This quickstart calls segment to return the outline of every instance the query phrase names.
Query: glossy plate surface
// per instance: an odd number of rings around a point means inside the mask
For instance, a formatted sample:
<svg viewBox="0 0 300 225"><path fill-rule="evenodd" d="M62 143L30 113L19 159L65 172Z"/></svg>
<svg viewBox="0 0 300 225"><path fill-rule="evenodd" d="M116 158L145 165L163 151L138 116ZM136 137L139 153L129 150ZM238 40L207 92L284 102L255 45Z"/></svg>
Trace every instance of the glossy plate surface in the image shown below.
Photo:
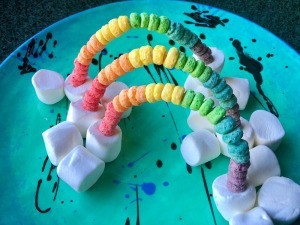
<svg viewBox="0 0 300 225"><path fill-rule="evenodd" d="M222 10L198 4L171 1L159 3L143 2L122 2L103 6L80 13L63 20L42 31L18 48L0 67L1 112L0 159L1 187L0 224L150 224L228 224L220 215L211 196L211 186L214 179L218 176L226 173L229 161L228 157L222 156L200 167L191 168L187 167L180 153L180 144L185 135L191 132L186 122L189 111L180 107L165 103L147 104L134 108L130 117L119 122L123 132L122 152L115 162L107 164L104 174L90 190L84 193L77 193L57 177L55 168L48 161L41 133L50 127L65 120L69 103L66 98L54 105L45 105L38 100L31 82L32 72L43 68L57 71L65 77L73 70L73 61L80 49L94 33L111 19L134 12L145 12L168 16L172 20L180 22L198 34L207 45L221 49L226 54L226 63L220 75L247 78L251 83L251 96L246 110L242 111L242 116L248 120L254 110L263 108L278 115L286 131L286 136L276 154L279 160L283 175L300 183L299 119L300 112L299 89L300 78L299 69L300 62L299 55L281 40L257 25L242 18ZM97 55L89 71L90 77L95 77L99 70L121 54L143 45L153 45L162 44L170 48L173 43L164 35L142 29L132 30L110 43L104 51ZM180 71L156 69L150 65L148 73L143 67L119 79L129 86L145 84L153 82L171 82L183 85L187 75ZM190 55L191 51L185 50Z"/></svg>

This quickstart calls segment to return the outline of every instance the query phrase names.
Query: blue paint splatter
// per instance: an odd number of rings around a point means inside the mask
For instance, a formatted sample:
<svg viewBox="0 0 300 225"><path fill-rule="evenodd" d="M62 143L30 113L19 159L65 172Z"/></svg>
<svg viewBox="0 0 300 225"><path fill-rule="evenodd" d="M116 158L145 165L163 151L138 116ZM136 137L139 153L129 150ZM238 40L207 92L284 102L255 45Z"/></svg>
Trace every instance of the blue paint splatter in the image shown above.
<svg viewBox="0 0 300 225"><path fill-rule="evenodd" d="M153 183L143 183L141 186L141 187L145 194L149 195L153 195L155 193L156 189L156 185Z"/></svg>
<svg viewBox="0 0 300 225"><path fill-rule="evenodd" d="M145 153L137 159L133 161L128 163L127 166L129 167L133 167L135 163L142 159L143 158L151 152L149 151Z"/></svg>
<svg viewBox="0 0 300 225"><path fill-rule="evenodd" d="M165 181L164 183L163 181L163 186L169 186L169 182Z"/></svg>
<svg viewBox="0 0 300 225"><path fill-rule="evenodd" d="M182 141L186 136L188 135L182 135Z"/></svg>
<svg viewBox="0 0 300 225"><path fill-rule="evenodd" d="M105 48L101 51L102 55L107 55L107 49Z"/></svg>
<svg viewBox="0 0 300 225"><path fill-rule="evenodd" d="M129 194L125 194L125 198L129 198L131 196Z"/></svg>
<svg viewBox="0 0 300 225"><path fill-rule="evenodd" d="M50 113L54 113L54 109L52 109L51 108Z"/></svg>
<svg viewBox="0 0 300 225"><path fill-rule="evenodd" d="M140 36L134 35L127 35L126 38L138 38Z"/></svg>

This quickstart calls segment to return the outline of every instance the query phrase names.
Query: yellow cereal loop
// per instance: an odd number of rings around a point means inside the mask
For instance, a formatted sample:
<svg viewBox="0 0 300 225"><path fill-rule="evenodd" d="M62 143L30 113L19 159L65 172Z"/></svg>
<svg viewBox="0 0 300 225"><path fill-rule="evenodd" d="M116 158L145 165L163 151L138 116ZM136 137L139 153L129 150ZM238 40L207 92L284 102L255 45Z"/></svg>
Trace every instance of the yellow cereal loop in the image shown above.
<svg viewBox="0 0 300 225"><path fill-rule="evenodd" d="M153 49L152 48L152 47L148 45L146 46L142 46L139 50L140 59L144 65L148 65L153 63L152 54Z"/></svg>
<svg viewBox="0 0 300 225"><path fill-rule="evenodd" d="M164 88L164 84L160 83L157 83L155 86L154 90L154 94L153 94L156 101L158 101L162 100L161 95Z"/></svg>
<svg viewBox="0 0 300 225"><path fill-rule="evenodd" d="M108 24L107 24L103 26L102 25L101 32L105 40L107 40L109 42L115 38L115 37L111 32L109 28Z"/></svg>
<svg viewBox="0 0 300 225"><path fill-rule="evenodd" d="M97 39L102 45L106 45L108 42L104 37L101 31L101 29L99 29L95 34L95 35Z"/></svg>
<svg viewBox="0 0 300 225"><path fill-rule="evenodd" d="M169 83L165 84L165 85L161 94L162 101L163 100L167 102L170 102L172 98L173 88L174 90L175 85L170 83Z"/></svg>
<svg viewBox="0 0 300 225"><path fill-rule="evenodd" d="M174 68L177 61L179 57L179 53L180 54L178 49L174 47L172 47L168 52L165 60L163 64L166 68L170 69Z"/></svg>
<svg viewBox="0 0 300 225"><path fill-rule="evenodd" d="M158 45L154 47L153 52L153 63L158 65L162 65L164 62L166 54L166 47L161 45Z"/></svg>
<svg viewBox="0 0 300 225"><path fill-rule="evenodd" d="M148 102L152 103L156 102L156 100L154 96L154 93L155 83L150 83L152 84L148 84L146 87L145 94L146 92L146 98Z"/></svg>
<svg viewBox="0 0 300 225"><path fill-rule="evenodd" d="M172 96L171 102L176 105L182 104L181 103L181 102L184 96L185 90L184 88L180 86L176 86L173 91Z"/></svg>
<svg viewBox="0 0 300 225"><path fill-rule="evenodd" d="M127 32L131 27L129 19L127 16L119 16L118 19L118 25L120 29L124 32Z"/></svg>
<svg viewBox="0 0 300 225"><path fill-rule="evenodd" d="M108 24L109 29L112 34L116 37L119 37L123 32L120 28L118 24L118 19L115 18L115 19L110 20Z"/></svg>
<svg viewBox="0 0 300 225"><path fill-rule="evenodd" d="M134 68L138 68L143 66L143 62L140 59L139 53L139 49L135 49L133 50L128 54L129 60L132 65Z"/></svg>

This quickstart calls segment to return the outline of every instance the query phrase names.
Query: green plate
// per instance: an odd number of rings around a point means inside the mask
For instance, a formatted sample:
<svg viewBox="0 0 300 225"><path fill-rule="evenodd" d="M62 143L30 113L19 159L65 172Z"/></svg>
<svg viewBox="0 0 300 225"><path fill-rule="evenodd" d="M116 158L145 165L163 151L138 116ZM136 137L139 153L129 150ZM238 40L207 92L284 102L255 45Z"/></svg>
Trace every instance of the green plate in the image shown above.
<svg viewBox="0 0 300 225"><path fill-rule="evenodd" d="M208 46L216 46L226 54L226 62L221 75L248 78L251 84L251 94L248 107L241 113L247 120L254 110L263 108L277 114L286 131L286 136L276 154L279 160L283 175L300 183L299 144L300 135L298 131L300 124L298 117L300 113L299 90L300 76L299 72L300 58L296 52L272 34L251 22L222 10L203 5L185 2L163 2L154 4L150 2L122 2L103 6L80 13L63 20L40 32L17 49L0 66L1 114L1 134L0 138L1 148L0 159L1 187L0 224L140 224L144 225L151 224L228 224L219 213L213 200L211 186L214 179L227 171L229 159L223 155L202 166L191 168L186 165L180 153L180 144L185 135L191 132L186 122L189 111L180 107L165 103L147 104L134 108L130 117L119 122L123 132L122 149L121 154L114 162L107 164L104 174L92 188L84 193L77 193L57 177L56 168L48 161L41 133L50 127L65 120L69 103L66 98L54 105L45 105L38 100L31 82L32 72L43 68L59 72L65 77L72 72L74 59L77 55L82 45L88 41L89 37L110 20L121 15L128 15L132 12L147 12L167 16L171 19L182 23L200 36ZM121 54L148 43L152 45L163 44L170 48L173 43L164 35L142 29L132 30L110 43L104 51L97 55L89 71L90 77L95 77L99 70ZM171 82L183 85L187 75L181 71L156 69L149 65L150 74L143 67L119 79L129 86L159 82ZM187 49L187 54L193 54Z"/></svg>

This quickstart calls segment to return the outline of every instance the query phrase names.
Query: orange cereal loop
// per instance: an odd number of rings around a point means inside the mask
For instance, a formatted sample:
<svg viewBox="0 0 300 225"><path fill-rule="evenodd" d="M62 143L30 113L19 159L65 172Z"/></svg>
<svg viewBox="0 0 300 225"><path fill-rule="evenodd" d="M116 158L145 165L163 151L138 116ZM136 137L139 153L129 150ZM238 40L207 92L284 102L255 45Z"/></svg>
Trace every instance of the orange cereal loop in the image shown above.
<svg viewBox="0 0 300 225"><path fill-rule="evenodd" d="M138 86L137 89L136 95L136 99L139 103L140 104L141 104L147 101L146 96L146 87L145 85L143 86Z"/></svg>
<svg viewBox="0 0 300 225"><path fill-rule="evenodd" d="M80 51L80 53L82 56L83 57L87 59L92 59L94 56L94 54L93 54L87 50L87 46L85 45L83 46L82 47Z"/></svg>
<svg viewBox="0 0 300 225"><path fill-rule="evenodd" d="M132 107L132 105L128 97L128 89L123 89L119 94L119 101L120 103L123 107L128 109L128 108Z"/></svg>
<svg viewBox="0 0 300 225"><path fill-rule="evenodd" d="M104 37L100 28L95 34L95 35L97 39L101 44L105 46L107 43L108 45L108 42Z"/></svg>
<svg viewBox="0 0 300 225"><path fill-rule="evenodd" d="M87 50L94 55L95 55L100 51L97 51L88 41L87 46Z"/></svg>
<svg viewBox="0 0 300 225"><path fill-rule="evenodd" d="M120 65L125 72L129 72L133 70L134 68L132 64L130 63L129 58L127 53L125 54L124 54L119 57L119 61Z"/></svg>
<svg viewBox="0 0 300 225"><path fill-rule="evenodd" d="M125 75L125 72L120 65L119 58L115 59L110 65L112 66L110 66L112 71L119 76L123 75L124 73Z"/></svg>
<svg viewBox="0 0 300 225"><path fill-rule="evenodd" d="M111 32L115 37L119 37L123 32L120 28L118 24L118 19L115 18L115 19L110 20L108 24L109 28Z"/></svg>
<svg viewBox="0 0 300 225"><path fill-rule="evenodd" d="M79 53L77 57L77 59L82 65L86 65L86 66L90 65L90 64L92 60L93 59L87 59L83 57L81 57L83 56Z"/></svg>
<svg viewBox="0 0 300 225"><path fill-rule="evenodd" d="M139 100L138 102L136 98L137 90L137 86L132 86L132 87L128 89L128 95L127 93L129 100L133 106L137 106L140 105Z"/></svg>
<svg viewBox="0 0 300 225"><path fill-rule="evenodd" d="M119 101L119 97L117 94L116 98L115 96L112 102L115 110L121 113L125 112L127 109L122 106Z"/></svg>
<svg viewBox="0 0 300 225"><path fill-rule="evenodd" d="M108 24L107 24L103 26L102 25L101 32L103 35L104 39L108 41L109 42L115 38L115 37L111 32L108 26Z"/></svg>
<svg viewBox="0 0 300 225"><path fill-rule="evenodd" d="M105 45L104 45L98 41L98 40L95 35L96 34L92 35L90 39L87 44L87 47L89 47L89 46L96 50L98 52L104 49L105 47Z"/></svg>
<svg viewBox="0 0 300 225"><path fill-rule="evenodd" d="M105 72L103 68L99 73L98 75L98 79L99 83L103 84L104 85L110 85L111 83L107 78Z"/></svg>
<svg viewBox="0 0 300 225"><path fill-rule="evenodd" d="M111 68L111 64L107 65L104 69L104 73L105 71L106 76L110 82L113 82L118 79L119 76L113 72Z"/></svg>

